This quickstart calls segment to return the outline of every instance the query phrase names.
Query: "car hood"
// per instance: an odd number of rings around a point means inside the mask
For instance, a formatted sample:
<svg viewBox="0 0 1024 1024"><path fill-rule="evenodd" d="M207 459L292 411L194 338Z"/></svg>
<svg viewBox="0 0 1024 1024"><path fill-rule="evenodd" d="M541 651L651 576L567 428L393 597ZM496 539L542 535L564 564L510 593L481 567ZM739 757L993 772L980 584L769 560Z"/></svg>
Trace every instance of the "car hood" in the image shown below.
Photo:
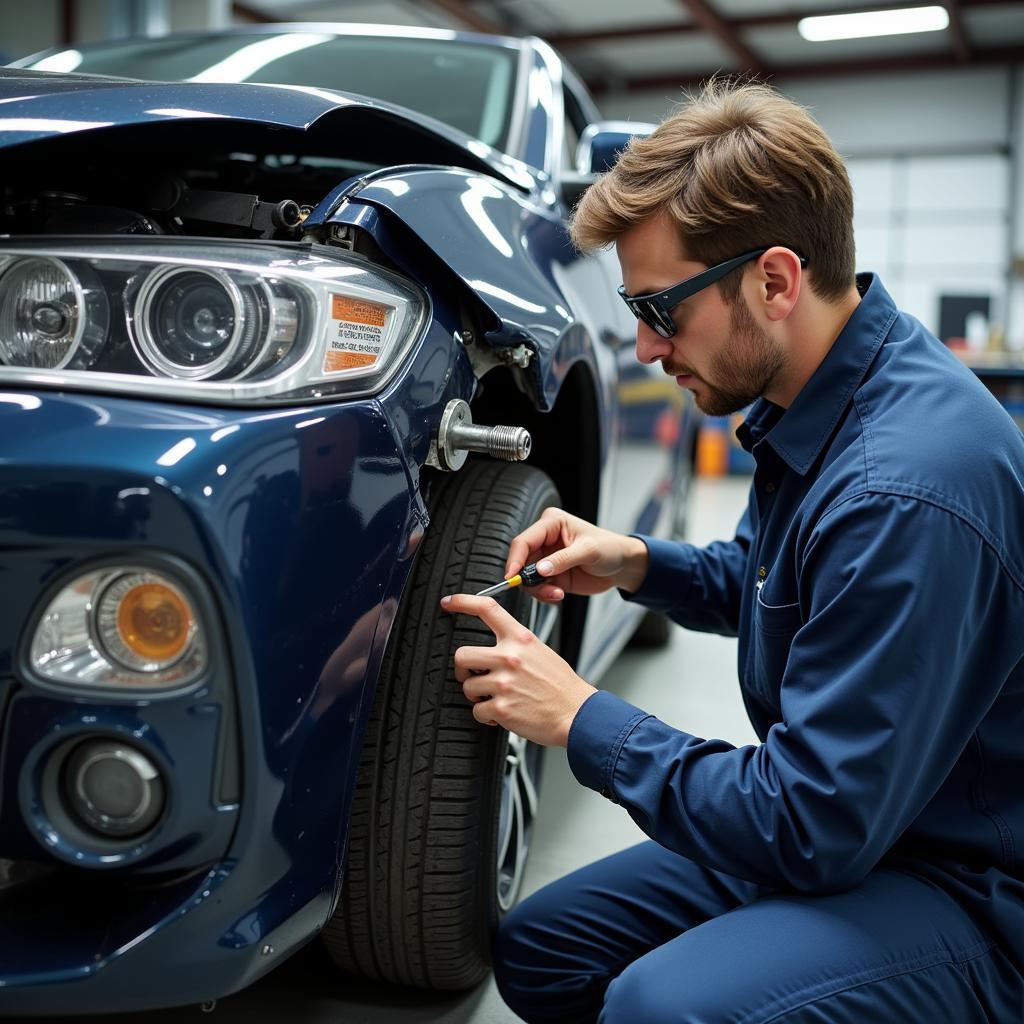
<svg viewBox="0 0 1024 1024"><path fill-rule="evenodd" d="M533 174L528 166L445 124L405 108L358 95L308 86L243 83L152 82L92 75L0 68L0 150L78 132L102 132L160 123L223 120L239 124L306 131L337 119L337 130L401 131L428 143L438 162L495 175L528 192L536 188Z"/></svg>

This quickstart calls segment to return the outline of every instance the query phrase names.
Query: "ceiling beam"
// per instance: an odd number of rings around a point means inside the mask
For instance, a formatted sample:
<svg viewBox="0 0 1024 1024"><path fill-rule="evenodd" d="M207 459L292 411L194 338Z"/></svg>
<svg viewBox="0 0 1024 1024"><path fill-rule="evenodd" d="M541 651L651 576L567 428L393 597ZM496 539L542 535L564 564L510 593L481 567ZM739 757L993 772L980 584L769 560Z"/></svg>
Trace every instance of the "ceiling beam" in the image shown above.
<svg viewBox="0 0 1024 1024"><path fill-rule="evenodd" d="M955 54L961 63L969 63L971 59L971 47L965 25L959 0L943 0L943 5L947 11L949 19L949 30L952 40Z"/></svg>
<svg viewBox="0 0 1024 1024"><path fill-rule="evenodd" d="M719 41L738 61L741 69L761 73L765 71L763 63L744 42L740 37L733 24L722 18L706 0L680 0L681 4L691 17L703 30L716 37Z"/></svg>
<svg viewBox="0 0 1024 1024"><path fill-rule="evenodd" d="M282 19L267 14L244 3L234 2L231 5L233 17L252 23L263 24L275 23Z"/></svg>
<svg viewBox="0 0 1024 1024"><path fill-rule="evenodd" d="M928 54L886 58L870 58L772 67L769 74L772 79L836 78L852 75L959 69L962 65L955 56L948 54ZM594 80L587 81L588 88L596 95L612 91L629 92L687 88L698 85L719 72L718 68L699 72L691 71L632 78L616 78L612 86L605 82ZM979 49L973 51L972 64L1010 64L1024 62L1024 45Z"/></svg>
<svg viewBox="0 0 1024 1024"><path fill-rule="evenodd" d="M596 29L587 32L546 35L547 41L556 47L565 48L592 43L672 35L688 35L705 31L703 27L695 21L686 23L672 21L625 28ZM725 20L727 24L737 33L760 28L792 26L805 17L825 16L837 14L836 8L820 8L746 16ZM1014 4L1020 6L1020 0L958 0L957 5L961 11L965 8L999 7ZM934 5L935 0L904 0L898 6L908 8ZM866 5L858 10L880 9L881 3L872 8ZM841 13L853 13L844 9Z"/></svg>
<svg viewBox="0 0 1024 1024"><path fill-rule="evenodd" d="M75 13L73 0L61 0L59 7L59 43L63 46L69 46L76 41L76 34Z"/></svg>

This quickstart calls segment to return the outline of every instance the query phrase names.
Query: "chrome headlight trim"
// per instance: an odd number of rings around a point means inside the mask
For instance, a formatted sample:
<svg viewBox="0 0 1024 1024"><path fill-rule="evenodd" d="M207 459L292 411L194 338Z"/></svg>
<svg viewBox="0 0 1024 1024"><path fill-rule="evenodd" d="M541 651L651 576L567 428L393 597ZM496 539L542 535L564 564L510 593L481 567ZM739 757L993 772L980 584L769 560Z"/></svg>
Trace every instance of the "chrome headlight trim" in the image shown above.
<svg viewBox="0 0 1024 1024"><path fill-rule="evenodd" d="M0 240L0 258L41 256L92 264L94 269L118 267L126 280L135 277L135 287L125 285L125 327L139 372L68 368L47 369L0 365L0 381L18 386L87 391L187 401L213 405L288 405L373 396L388 387L421 337L430 312L429 298L413 281L343 251L319 244L236 242L161 237L157 238L20 239ZM145 278L162 267L221 272L234 280L241 276L258 284L264 302L263 336L252 364L230 379L158 377L158 366L142 359L133 321ZM328 370L324 364L333 339L340 332L336 299L387 311L378 330L375 363Z"/></svg>

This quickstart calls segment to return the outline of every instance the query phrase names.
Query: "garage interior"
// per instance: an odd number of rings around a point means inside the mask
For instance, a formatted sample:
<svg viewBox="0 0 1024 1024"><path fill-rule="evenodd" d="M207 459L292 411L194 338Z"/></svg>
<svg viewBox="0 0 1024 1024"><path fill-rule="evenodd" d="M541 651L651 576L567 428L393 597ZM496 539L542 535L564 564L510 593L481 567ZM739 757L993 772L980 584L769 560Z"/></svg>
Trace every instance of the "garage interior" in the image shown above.
<svg viewBox="0 0 1024 1024"><path fill-rule="evenodd" d="M944 29L816 42L801 35L804 19L870 9L924 9L923 2L869 3L864 0L560 0L100 0L37 0L0 6L0 64L46 49L129 36L288 22L350 22L542 37L574 66L607 119L657 122L692 88L715 73L753 75L810 108L845 157L854 189L857 269L877 271L899 305L956 350L1024 426L1024 3L1019 0L943 0ZM196 1007L131 1015L139 1024L192 1021L387 1024L504 1024L518 1019L504 1005L490 980L467 994L429 994L358 981L335 987L315 945L248 989L218 1002L208 1018ZM740 744L756 742L736 685L736 641L672 628L669 645L655 651L629 647L612 665L599 685L692 733ZM575 783L561 749L545 751L544 790L523 895L599 857L628 847L645 837L620 808ZM702 428L689 516L689 539L699 543L730 535L747 502L751 465L731 435L736 423L712 417Z"/></svg>

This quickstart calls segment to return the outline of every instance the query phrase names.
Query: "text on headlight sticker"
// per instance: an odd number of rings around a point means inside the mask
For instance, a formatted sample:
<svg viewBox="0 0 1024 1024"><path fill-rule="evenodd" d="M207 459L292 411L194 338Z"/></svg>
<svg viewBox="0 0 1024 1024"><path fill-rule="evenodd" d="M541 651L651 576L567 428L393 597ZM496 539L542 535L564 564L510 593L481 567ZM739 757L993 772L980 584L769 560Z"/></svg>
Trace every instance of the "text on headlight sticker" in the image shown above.
<svg viewBox="0 0 1024 1024"><path fill-rule="evenodd" d="M323 370L329 372L373 365L381 355L384 343L386 319L389 307L366 300L335 294L331 295L331 332L324 357Z"/></svg>

